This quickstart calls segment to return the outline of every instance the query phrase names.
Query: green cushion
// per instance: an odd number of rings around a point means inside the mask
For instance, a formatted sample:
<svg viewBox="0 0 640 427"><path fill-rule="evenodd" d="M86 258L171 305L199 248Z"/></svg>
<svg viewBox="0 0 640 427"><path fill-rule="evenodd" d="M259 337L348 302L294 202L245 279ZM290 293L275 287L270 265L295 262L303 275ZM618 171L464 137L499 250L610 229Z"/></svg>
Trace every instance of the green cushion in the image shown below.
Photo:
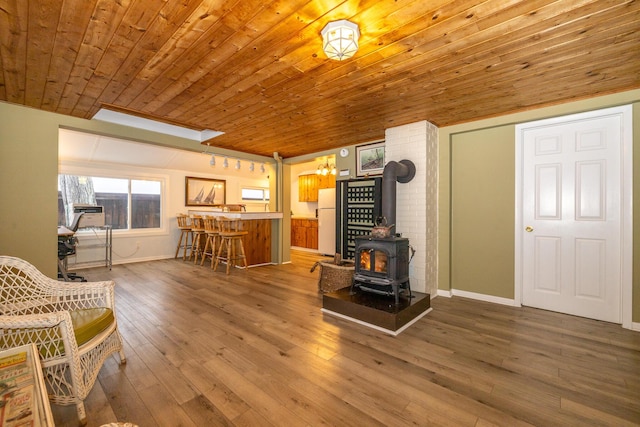
<svg viewBox="0 0 640 427"><path fill-rule="evenodd" d="M114 322L114 316L112 310L108 308L91 308L89 309L83 309L72 311L70 311L74 332L78 346L80 346L89 341L98 334L107 328L110 324Z"/></svg>
<svg viewBox="0 0 640 427"><path fill-rule="evenodd" d="M114 316L112 310L108 308L91 308L89 309L81 309L70 312L74 333L78 346L85 344L109 326L114 320ZM41 356L46 358L48 354L52 354L64 351L62 340L46 341L48 345L42 345L42 340L50 340L44 331L37 329L30 330L25 330L27 337L23 337L22 342L34 342L39 343ZM0 349L5 349L16 344L11 344L6 341L4 337L0 336Z"/></svg>

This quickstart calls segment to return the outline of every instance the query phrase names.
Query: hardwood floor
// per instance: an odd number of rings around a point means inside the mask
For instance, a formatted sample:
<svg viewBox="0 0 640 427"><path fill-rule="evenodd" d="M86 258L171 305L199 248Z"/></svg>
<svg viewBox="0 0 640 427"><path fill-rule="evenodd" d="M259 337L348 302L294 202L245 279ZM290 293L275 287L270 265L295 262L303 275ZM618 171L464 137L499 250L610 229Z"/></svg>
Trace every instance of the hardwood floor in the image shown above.
<svg viewBox="0 0 640 427"><path fill-rule="evenodd" d="M128 363L120 367L115 356L107 361L86 403L89 427L121 420L146 426L401 426L405 425L492 426L640 425L640 334L616 325L528 308L515 308L465 299L439 297L432 301L433 311L395 338L359 325L322 314L317 285L318 270L309 272L317 257L305 252L294 252L292 264L235 270L229 276L178 259L114 266L112 271L97 269L82 271L91 280L111 278L117 282L117 312ZM52 406L57 426L77 426L74 407Z"/></svg>

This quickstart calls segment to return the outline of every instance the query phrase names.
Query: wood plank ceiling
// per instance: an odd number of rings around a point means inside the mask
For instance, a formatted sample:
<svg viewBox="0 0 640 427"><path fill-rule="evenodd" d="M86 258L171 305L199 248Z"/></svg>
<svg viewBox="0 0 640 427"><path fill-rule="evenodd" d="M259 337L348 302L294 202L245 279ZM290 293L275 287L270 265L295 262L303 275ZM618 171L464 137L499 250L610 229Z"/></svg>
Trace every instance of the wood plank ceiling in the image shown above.
<svg viewBox="0 0 640 427"><path fill-rule="evenodd" d="M102 107L200 130L211 129L226 133L209 141L214 146L268 156L275 152L286 158L384 138L384 129L422 120L445 126L517 111L640 87L640 1L568 0L351 0L0 0L0 100L89 119ZM327 22L347 18L361 27L360 49L353 58L340 62L327 59L322 50L320 32Z"/></svg>

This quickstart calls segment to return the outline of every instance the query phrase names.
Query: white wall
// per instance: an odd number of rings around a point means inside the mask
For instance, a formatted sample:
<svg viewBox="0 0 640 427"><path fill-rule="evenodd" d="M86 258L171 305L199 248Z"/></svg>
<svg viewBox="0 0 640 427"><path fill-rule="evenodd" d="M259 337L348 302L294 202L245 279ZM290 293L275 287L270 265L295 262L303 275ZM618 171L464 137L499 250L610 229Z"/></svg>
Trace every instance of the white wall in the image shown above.
<svg viewBox="0 0 640 427"><path fill-rule="evenodd" d="M403 184L397 182L396 209L396 232L409 239L410 244L416 251L410 266L410 281L412 290L431 294L432 299L437 293L437 186L438 180L437 165L438 159L437 128L429 122L422 121L407 125L387 129L385 133L385 161L399 161L405 159L411 160L416 165L416 174L411 182Z"/></svg>
<svg viewBox="0 0 640 427"><path fill-rule="evenodd" d="M163 180L166 190L163 208L162 229L133 231L113 230L113 264L168 258L174 256L179 234L175 218L177 213L186 213L189 208L185 206L185 176L193 176L226 180L226 203L241 203L240 190L242 186L269 187L269 169L265 174L248 171L248 162L243 162L242 167L239 171L230 166L227 170L217 166L208 174L192 171L136 167L129 165L123 165L92 162L60 161L59 173L101 176L99 175L146 177ZM102 233L97 236L93 231L87 230L79 233L79 247L76 261L80 263L104 259L104 248L88 248L103 239ZM264 203L248 204L247 211L264 211ZM208 160L203 157L203 162Z"/></svg>
<svg viewBox="0 0 640 427"><path fill-rule="evenodd" d="M315 217L315 211L318 206L318 202L299 202L299 197L298 176L305 174L313 174L317 169L320 161L313 161L296 164L291 166L291 211L295 217Z"/></svg>

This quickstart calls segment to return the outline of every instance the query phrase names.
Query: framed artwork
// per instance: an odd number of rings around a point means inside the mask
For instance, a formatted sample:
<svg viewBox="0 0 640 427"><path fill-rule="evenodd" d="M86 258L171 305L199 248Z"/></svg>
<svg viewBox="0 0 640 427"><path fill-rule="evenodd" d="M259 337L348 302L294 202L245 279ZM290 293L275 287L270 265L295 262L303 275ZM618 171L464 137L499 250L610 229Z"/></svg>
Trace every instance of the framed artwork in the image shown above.
<svg viewBox="0 0 640 427"><path fill-rule="evenodd" d="M377 175L382 174L385 163L385 145L384 141L379 143L357 146L356 149L356 168L357 176Z"/></svg>
<svg viewBox="0 0 640 427"><path fill-rule="evenodd" d="M225 204L226 198L226 181L224 180L211 179L207 178L185 177L185 206L201 206L212 207L218 205Z"/></svg>

